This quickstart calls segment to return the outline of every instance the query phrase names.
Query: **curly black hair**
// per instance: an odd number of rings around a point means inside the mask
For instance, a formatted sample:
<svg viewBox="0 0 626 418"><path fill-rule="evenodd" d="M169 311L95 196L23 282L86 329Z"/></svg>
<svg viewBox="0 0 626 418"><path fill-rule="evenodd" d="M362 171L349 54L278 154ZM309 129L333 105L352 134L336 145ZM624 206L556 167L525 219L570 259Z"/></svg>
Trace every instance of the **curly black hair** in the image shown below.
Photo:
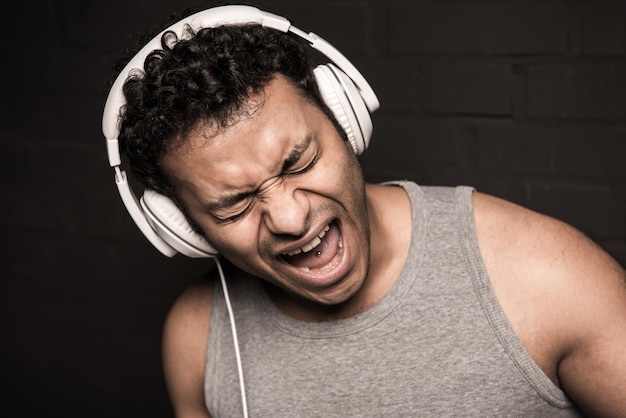
<svg viewBox="0 0 626 418"><path fill-rule="evenodd" d="M176 141L184 141L186 135L201 121L208 121L215 126L223 128L233 122L250 97L262 91L277 73L284 75L300 89L305 97L318 105L337 124L321 98L312 70L313 66L307 54L305 42L294 35L281 32L255 24L242 25L230 25L206 28L195 31L188 27L182 40L173 32L165 32L161 39L162 49L151 52L145 61L143 71L137 71L128 78L122 88L127 102L121 113L120 134L119 138L122 153L129 163L135 176L143 185L172 198L178 203L172 186L160 168L160 159L170 146L176 145Z"/></svg>

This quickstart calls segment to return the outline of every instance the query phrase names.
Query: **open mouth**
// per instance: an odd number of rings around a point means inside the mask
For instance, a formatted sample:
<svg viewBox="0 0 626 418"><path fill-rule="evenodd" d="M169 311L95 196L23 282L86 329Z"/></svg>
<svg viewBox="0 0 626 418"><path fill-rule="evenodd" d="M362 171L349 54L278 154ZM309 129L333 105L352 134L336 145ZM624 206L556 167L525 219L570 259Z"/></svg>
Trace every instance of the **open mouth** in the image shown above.
<svg viewBox="0 0 626 418"><path fill-rule="evenodd" d="M288 263L305 271L316 269L320 269L328 265L342 249L342 239L340 229L336 222L331 222L310 241L294 251L289 253L281 254L282 258Z"/></svg>

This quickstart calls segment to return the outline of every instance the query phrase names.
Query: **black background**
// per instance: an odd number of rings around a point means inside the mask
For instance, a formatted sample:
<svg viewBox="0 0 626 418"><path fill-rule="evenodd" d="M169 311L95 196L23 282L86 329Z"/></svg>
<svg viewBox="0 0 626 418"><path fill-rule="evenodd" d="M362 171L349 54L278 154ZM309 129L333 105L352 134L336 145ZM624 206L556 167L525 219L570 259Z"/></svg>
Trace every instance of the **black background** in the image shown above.
<svg viewBox="0 0 626 418"><path fill-rule="evenodd" d="M160 327L170 304L187 283L210 268L210 261L163 257L145 241L126 213L118 197L100 129L101 113L114 62L127 49L135 47L142 33L157 29L171 14L187 7L216 5L211 2L117 0L102 2L39 0L16 3L14 12L5 14L2 40L0 136L1 234L0 279L0 415L10 417L52 417L171 416L160 364ZM278 1L254 2L258 7L289 18L296 27L322 35L352 60L376 89L383 107L374 116L374 134L371 146L361 159L369 181L409 178L423 184L467 184L559 218L580 228L626 265L626 4L619 1L392 1L388 0Z"/></svg>

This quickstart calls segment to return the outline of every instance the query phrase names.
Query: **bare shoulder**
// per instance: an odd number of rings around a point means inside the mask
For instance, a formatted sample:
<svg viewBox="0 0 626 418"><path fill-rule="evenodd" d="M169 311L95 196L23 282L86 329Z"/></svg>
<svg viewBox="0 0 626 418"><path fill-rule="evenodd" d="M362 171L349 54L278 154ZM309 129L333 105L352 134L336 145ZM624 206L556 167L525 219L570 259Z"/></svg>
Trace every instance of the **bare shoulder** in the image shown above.
<svg viewBox="0 0 626 418"><path fill-rule="evenodd" d="M177 299L171 308L166 319L163 331L163 364L166 382L171 401L177 417L209 417L205 407L203 389L207 342L209 327L212 301L215 282L209 279L202 279L191 284Z"/></svg>
<svg viewBox="0 0 626 418"><path fill-rule="evenodd" d="M554 219L491 196L475 193L473 200L477 234L482 255L496 294L505 312L522 342L544 372L589 414L595 416L626 415L626 288L626 274L621 266L595 243L573 227Z"/></svg>

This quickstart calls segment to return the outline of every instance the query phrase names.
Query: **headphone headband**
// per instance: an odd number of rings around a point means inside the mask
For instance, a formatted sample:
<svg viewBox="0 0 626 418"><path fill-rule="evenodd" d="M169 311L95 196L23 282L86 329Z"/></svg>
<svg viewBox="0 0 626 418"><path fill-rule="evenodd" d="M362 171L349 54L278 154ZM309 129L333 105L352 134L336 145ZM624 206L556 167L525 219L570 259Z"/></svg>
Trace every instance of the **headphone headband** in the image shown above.
<svg viewBox="0 0 626 418"><path fill-rule="evenodd" d="M196 29L226 25L238 25L256 23L285 33L290 32L307 41L311 46L329 59L352 80L355 89L362 102L362 113L370 113L379 108L379 101L370 85L352 63L342 54L325 40L313 33L307 33L293 26L287 19L251 6L230 5L212 8L191 15L171 25L152 38L126 65L113 83L104 107L102 123L102 130L106 140L109 164L115 171L115 180L122 200L133 220L149 241L163 254L171 257L179 251L190 257L202 257L213 256L218 253L204 239L198 239L197 245L177 245L180 240L177 236L163 238L162 234L168 234L167 228L163 228L142 209L139 199L132 191L127 179L126 172L121 169L121 158L118 141L121 111L126 102L122 87L132 72L143 68L145 60L154 50L162 49L161 40L164 33L170 31L176 33L181 39L186 26ZM363 146L355 148L355 152L359 153L367 146L368 136ZM371 132L371 122L367 116L367 122Z"/></svg>
<svg viewBox="0 0 626 418"><path fill-rule="evenodd" d="M170 31L181 34L186 25L197 28L211 27L222 25L257 23L284 32L291 32L306 40L312 47L320 52L333 62L353 80L363 98L369 111L374 112L379 106L379 102L370 85L349 60L328 42L312 32L307 33L292 26L286 18L249 6L232 5L216 7L193 14L175 23L159 33L138 52L123 69L113 84L105 104L102 127L105 138L109 140L117 139L119 132L118 122L120 109L125 103L122 90L122 86L132 71L143 67L144 61L152 51L161 49L161 38L164 33ZM111 167L119 165L118 158L108 153Z"/></svg>

